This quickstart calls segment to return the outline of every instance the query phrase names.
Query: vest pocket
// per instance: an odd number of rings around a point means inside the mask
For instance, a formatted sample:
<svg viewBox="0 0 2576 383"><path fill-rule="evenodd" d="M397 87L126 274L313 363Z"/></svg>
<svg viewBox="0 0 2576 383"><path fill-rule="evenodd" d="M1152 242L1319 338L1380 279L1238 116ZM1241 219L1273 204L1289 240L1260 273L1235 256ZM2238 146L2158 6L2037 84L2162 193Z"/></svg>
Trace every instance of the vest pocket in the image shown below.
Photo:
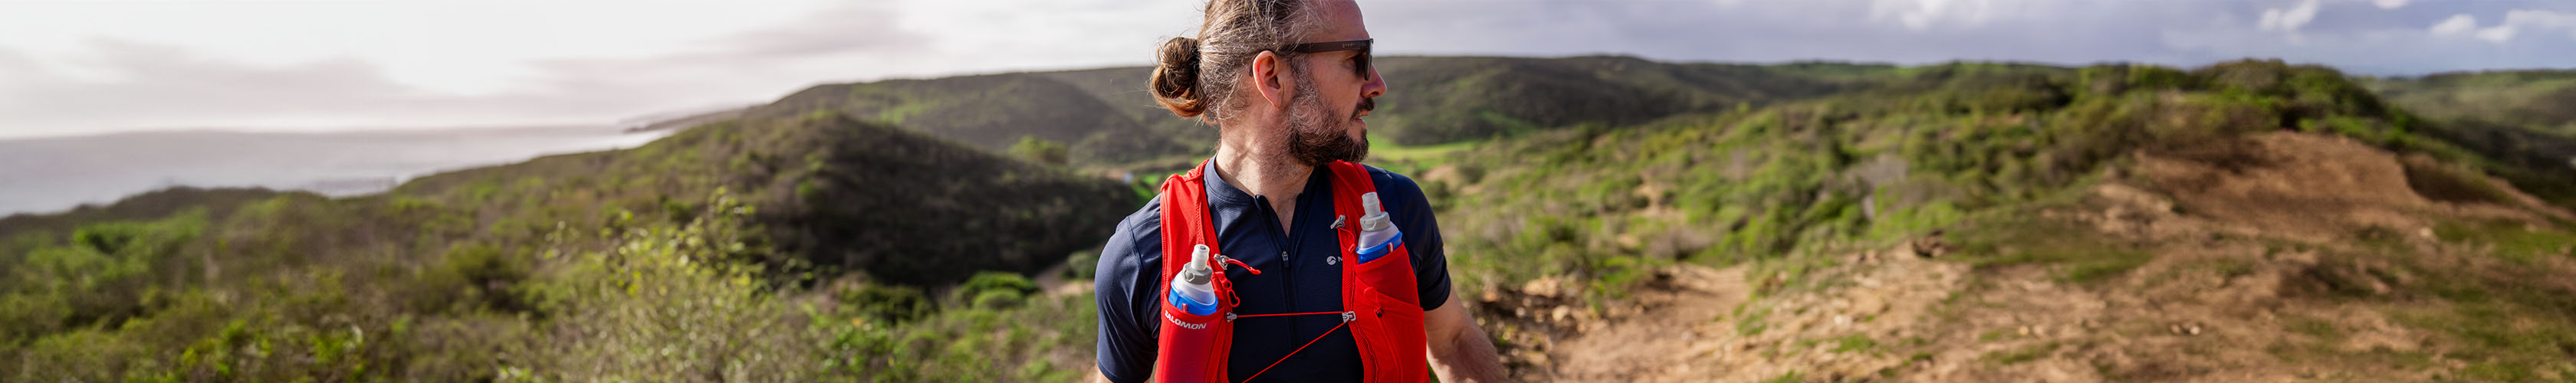
<svg viewBox="0 0 2576 383"><path fill-rule="evenodd" d="M1360 264L1348 275L1357 278L1359 283L1378 290L1377 298L1395 301L1411 305L1418 313L1421 307L1418 297L1418 291L1409 254L1405 246L1399 245L1386 255L1370 262Z"/></svg>
<svg viewBox="0 0 2576 383"><path fill-rule="evenodd" d="M1425 315L1419 304L1406 301L1381 290L1373 290L1370 295L1377 301L1372 313L1358 313L1377 317L1370 323L1377 328L1374 335L1380 337L1380 341L1365 346L1373 349L1371 353L1383 356L1370 366L1372 382L1418 382L1428 374L1426 360L1426 335L1423 323Z"/></svg>

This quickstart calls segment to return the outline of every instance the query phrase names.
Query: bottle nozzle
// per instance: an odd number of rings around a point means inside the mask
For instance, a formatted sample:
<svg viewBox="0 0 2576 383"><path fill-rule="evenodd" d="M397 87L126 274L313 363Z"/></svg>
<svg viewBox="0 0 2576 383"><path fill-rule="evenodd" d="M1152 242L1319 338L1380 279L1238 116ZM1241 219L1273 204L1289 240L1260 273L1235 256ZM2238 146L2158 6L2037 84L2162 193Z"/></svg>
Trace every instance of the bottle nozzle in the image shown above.
<svg viewBox="0 0 2576 383"><path fill-rule="evenodd" d="M1384 212L1377 193L1371 192L1360 195L1360 199L1363 210L1363 215L1360 219L1360 227L1364 230L1372 231L1387 227L1389 219L1388 215Z"/></svg>
<svg viewBox="0 0 2576 383"><path fill-rule="evenodd" d="M1363 215L1374 215L1383 212L1381 202L1376 192L1369 192L1361 195L1360 198L1363 209Z"/></svg>
<svg viewBox="0 0 2576 383"><path fill-rule="evenodd" d="M1181 278L1185 283L1200 284L1208 283L1211 277L1212 269L1209 264L1211 255L1209 247L1203 244L1199 244L1194 247L1189 263L1184 268Z"/></svg>

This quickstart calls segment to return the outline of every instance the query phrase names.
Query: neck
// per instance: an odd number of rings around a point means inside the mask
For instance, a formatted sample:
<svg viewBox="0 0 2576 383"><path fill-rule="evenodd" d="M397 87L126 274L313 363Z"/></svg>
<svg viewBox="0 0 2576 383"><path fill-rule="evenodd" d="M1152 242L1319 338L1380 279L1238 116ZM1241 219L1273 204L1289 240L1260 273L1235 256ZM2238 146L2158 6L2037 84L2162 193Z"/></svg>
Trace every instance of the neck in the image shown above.
<svg viewBox="0 0 2576 383"><path fill-rule="evenodd" d="M1220 146L1215 154L1216 172L1224 181L1253 194L1269 197L1273 201L1294 201L1293 197L1302 192L1314 168L1299 163L1285 155L1285 149L1256 146L1233 137L1220 138Z"/></svg>

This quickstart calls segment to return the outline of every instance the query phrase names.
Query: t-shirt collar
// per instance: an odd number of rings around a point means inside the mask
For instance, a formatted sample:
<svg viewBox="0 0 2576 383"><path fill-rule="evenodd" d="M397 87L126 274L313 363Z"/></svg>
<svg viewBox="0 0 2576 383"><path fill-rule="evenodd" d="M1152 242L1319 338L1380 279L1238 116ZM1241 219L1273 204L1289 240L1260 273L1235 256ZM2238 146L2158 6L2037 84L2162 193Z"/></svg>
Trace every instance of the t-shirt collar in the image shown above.
<svg viewBox="0 0 2576 383"><path fill-rule="evenodd" d="M1216 162L1212 159L1202 164L1203 181L1206 186L1209 200L1213 207L1234 205L1235 206L1249 205L1254 203L1253 195L1230 184L1217 174ZM1320 166L1312 169L1305 188L1301 191L1301 195L1315 193L1319 187L1328 186L1326 174L1329 170Z"/></svg>

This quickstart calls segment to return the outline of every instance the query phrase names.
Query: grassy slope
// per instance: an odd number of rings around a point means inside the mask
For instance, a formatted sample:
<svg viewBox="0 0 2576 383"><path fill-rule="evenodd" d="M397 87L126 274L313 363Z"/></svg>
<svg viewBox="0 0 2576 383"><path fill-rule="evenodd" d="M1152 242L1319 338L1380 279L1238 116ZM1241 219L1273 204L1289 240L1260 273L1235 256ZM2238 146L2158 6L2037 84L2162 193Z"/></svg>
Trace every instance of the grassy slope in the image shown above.
<svg viewBox="0 0 2576 383"><path fill-rule="evenodd" d="M2567 106L2576 104L2576 70L2529 70L2438 74L2418 77L2370 78L2365 83L2392 102L2431 118L2525 127L2560 136L2576 136L2576 109Z"/></svg>

